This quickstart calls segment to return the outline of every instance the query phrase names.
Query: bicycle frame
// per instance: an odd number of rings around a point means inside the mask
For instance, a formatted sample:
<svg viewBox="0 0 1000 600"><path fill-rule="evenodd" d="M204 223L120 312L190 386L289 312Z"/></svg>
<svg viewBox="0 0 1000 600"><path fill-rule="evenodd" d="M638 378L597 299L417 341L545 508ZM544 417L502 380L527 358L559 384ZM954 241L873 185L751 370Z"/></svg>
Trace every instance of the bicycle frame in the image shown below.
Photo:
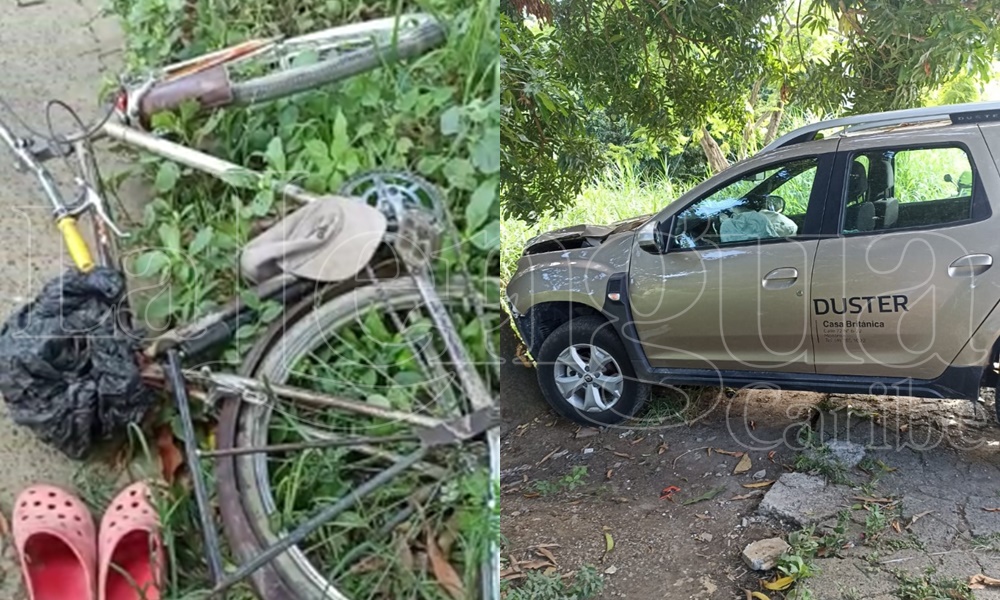
<svg viewBox="0 0 1000 600"><path fill-rule="evenodd" d="M371 415L372 406L289 386L271 386L257 381L218 373L185 371L182 362L186 355L196 354L200 348L184 344L193 340L224 341L237 329L232 324L247 315L237 300L189 325L181 326L156 339L147 349L147 357L161 362L161 368L143 374L169 387L181 418L187 464L192 471L194 490L206 543L206 554L215 597L224 595L226 590L348 509L379 485L421 460L428 449L438 445L455 444L485 435L491 460L489 467L492 481L499 482L499 439L497 406L476 370L442 301L429 278L426 248L400 248L404 262L437 329L443 333L447 352L457 371L460 386L468 399L472 413L450 422L428 418L414 419L384 411L374 411L383 418L410 421L423 445L418 451L402 459L340 501L329 506L231 574L224 573L220 544L199 459L226 454L199 453L190 406L189 379L211 388L213 394L235 396L250 402L270 401L277 395L303 401L305 397L319 405ZM90 141L103 136L223 179L237 173L252 180L261 175L235 164L153 135L128 124L126 111L119 110L119 120L109 119L87 138L76 140L67 147L48 147L17 137L0 122L0 139L12 149L20 166L36 176L53 210L54 220L74 265L84 273L100 266L120 269L116 238L122 236L104 203ZM75 153L83 177L77 181L79 189L75 202L67 202L43 163L51 158ZM309 295L312 284L296 286L294 278L280 278L263 284L257 291L259 297L280 293L287 304ZM247 45L235 52L219 51L198 62L178 66L171 73L200 68L222 59L229 60L265 50L278 42L266 39L251 50ZM499 557L494 547L490 564L482 567L483 598L499 598ZM275 191L288 200L301 203L314 202L321 197L291 183L275 184ZM90 217L95 247L94 253L82 235L77 219L83 214ZM419 239L428 241L430 227L418 220L410 225L422 233ZM277 451L271 447L246 450L261 453ZM491 491L488 504L494 508L498 500Z"/></svg>

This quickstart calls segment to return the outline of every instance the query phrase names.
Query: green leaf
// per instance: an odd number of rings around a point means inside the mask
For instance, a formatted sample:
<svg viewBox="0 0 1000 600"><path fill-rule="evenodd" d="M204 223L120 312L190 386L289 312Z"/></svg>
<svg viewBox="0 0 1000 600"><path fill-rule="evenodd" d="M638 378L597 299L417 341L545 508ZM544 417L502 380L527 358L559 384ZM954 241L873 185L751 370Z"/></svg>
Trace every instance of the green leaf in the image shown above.
<svg viewBox="0 0 1000 600"><path fill-rule="evenodd" d="M496 188L497 182L495 178L481 183L473 194L465 212L467 231L476 231L484 224L489 217L496 197Z"/></svg>
<svg viewBox="0 0 1000 600"><path fill-rule="evenodd" d="M269 301L260 314L260 320L265 323L269 323L273 321L284 312L284 306L277 302Z"/></svg>
<svg viewBox="0 0 1000 600"><path fill-rule="evenodd" d="M500 246L501 237L500 228L500 220L495 220L479 231L471 238L473 245L481 250L486 251L497 250Z"/></svg>
<svg viewBox="0 0 1000 600"><path fill-rule="evenodd" d="M685 500L680 504L684 505L688 505L713 499L725 490L727 486L720 486L710 490L699 496Z"/></svg>
<svg viewBox="0 0 1000 600"><path fill-rule="evenodd" d="M347 121L343 111L338 109L337 113L334 120L333 131L333 136L330 145L329 155L335 161L341 157L350 146L351 142L347 132Z"/></svg>
<svg viewBox="0 0 1000 600"><path fill-rule="evenodd" d="M265 155L269 165L276 171L283 173L287 170L285 153L281 137L275 136L269 143L266 150Z"/></svg>
<svg viewBox="0 0 1000 600"><path fill-rule="evenodd" d="M233 187L241 189L251 189L255 187L258 180L259 176L251 170L240 167L236 167L225 171L220 177L224 182Z"/></svg>
<svg viewBox="0 0 1000 600"><path fill-rule="evenodd" d="M275 193L272 189L268 188L259 191L254 197L249 206L250 211L253 216L262 217L269 214L273 206L275 198Z"/></svg>
<svg viewBox="0 0 1000 600"><path fill-rule="evenodd" d="M180 167L174 162L167 161L161 163L157 172L154 183L154 189L160 193L166 193L173 190L180 176Z"/></svg>
<svg viewBox="0 0 1000 600"><path fill-rule="evenodd" d="M486 174L491 174L499 172L501 167L501 161L499 133L499 128L492 128L472 147L472 162L480 171Z"/></svg>
<svg viewBox="0 0 1000 600"><path fill-rule="evenodd" d="M141 316L142 320L154 323L159 323L164 321L173 311L173 306L171 297L168 291L163 291L153 298L147 303Z"/></svg>
<svg viewBox="0 0 1000 600"><path fill-rule="evenodd" d="M153 250L141 254L136 260L133 266L136 276L143 277L152 277L158 275L170 262L169 257L163 252L159 250Z"/></svg>
<svg viewBox="0 0 1000 600"><path fill-rule="evenodd" d="M252 323L240 326L235 335L235 339L239 340L243 340L248 339L254 336L258 331L258 326Z"/></svg>
<svg viewBox="0 0 1000 600"><path fill-rule="evenodd" d="M201 229L190 244L189 249L192 254L198 254L210 244L213 238L214 232L214 228L210 225Z"/></svg>
<svg viewBox="0 0 1000 600"><path fill-rule="evenodd" d="M380 394L372 394L367 397L367 403L379 407L389 409L393 407L388 398Z"/></svg>
<svg viewBox="0 0 1000 600"><path fill-rule="evenodd" d="M469 160L460 158L454 158L445 163L443 171L444 175L451 185L460 189L471 190L475 188L475 170Z"/></svg>
<svg viewBox="0 0 1000 600"><path fill-rule="evenodd" d="M455 135L459 133L461 129L461 109L456 106L452 106L443 113L440 118L440 126L442 134L448 136Z"/></svg>
<svg viewBox="0 0 1000 600"><path fill-rule="evenodd" d="M162 223L158 229L159 238L165 248L174 252L179 252L181 248L180 236L180 232L176 225L172 223Z"/></svg>

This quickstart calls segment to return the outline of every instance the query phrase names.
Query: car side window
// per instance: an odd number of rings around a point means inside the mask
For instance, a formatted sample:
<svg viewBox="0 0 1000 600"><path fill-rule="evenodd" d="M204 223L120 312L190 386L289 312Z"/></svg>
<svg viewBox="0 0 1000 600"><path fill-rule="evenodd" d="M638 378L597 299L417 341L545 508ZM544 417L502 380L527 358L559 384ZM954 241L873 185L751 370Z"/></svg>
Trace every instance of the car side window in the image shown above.
<svg viewBox="0 0 1000 600"><path fill-rule="evenodd" d="M841 224L842 232L848 235L879 231L940 226L971 219L973 201L974 171L967 152L959 147L938 147L931 148L889 149L860 153L852 156L846 189Z"/></svg>
<svg viewBox="0 0 1000 600"><path fill-rule="evenodd" d="M797 235L803 224L818 165L818 158L812 157L790 161L745 174L691 204L675 216L670 234L670 248L697 249L772 239L783 239Z"/></svg>

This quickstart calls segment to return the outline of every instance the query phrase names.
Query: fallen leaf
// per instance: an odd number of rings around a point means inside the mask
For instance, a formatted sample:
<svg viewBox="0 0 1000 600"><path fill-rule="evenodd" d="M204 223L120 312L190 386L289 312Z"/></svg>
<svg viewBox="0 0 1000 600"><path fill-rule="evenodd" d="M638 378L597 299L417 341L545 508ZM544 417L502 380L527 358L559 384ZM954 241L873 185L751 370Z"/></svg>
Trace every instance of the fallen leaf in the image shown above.
<svg viewBox="0 0 1000 600"><path fill-rule="evenodd" d="M462 579L448 560L442 553L438 546L437 542L431 533L427 531L426 538L426 547L432 570L436 580L448 595L456 600L462 600L466 597Z"/></svg>
<svg viewBox="0 0 1000 600"><path fill-rule="evenodd" d="M756 600L771 600L768 596L761 592L757 591L756 591L751 594L752 598Z"/></svg>
<svg viewBox="0 0 1000 600"><path fill-rule="evenodd" d="M751 430L755 430L756 429L756 425L755 420L750 420L749 419L748 424Z"/></svg>
<svg viewBox="0 0 1000 600"><path fill-rule="evenodd" d="M712 489L708 491L700 496L686 500L681 505L688 505L696 503L713 499L725 490L725 486L721 486Z"/></svg>
<svg viewBox="0 0 1000 600"><path fill-rule="evenodd" d="M901 533L901 528L900 524L898 520L894 520L891 525L892 527L896 532L897 533Z"/></svg>
<svg viewBox="0 0 1000 600"><path fill-rule="evenodd" d="M540 493L534 492L531 492L523 494L523 497L527 499L532 499L540 497Z"/></svg>
<svg viewBox="0 0 1000 600"><path fill-rule="evenodd" d="M514 572L507 570L509 571L501 571L501 579L505 581L512 581L528 577L525 573Z"/></svg>
<svg viewBox="0 0 1000 600"><path fill-rule="evenodd" d="M749 471L752 467L752 460L748 454L744 454L734 469L732 474L740 474Z"/></svg>
<svg viewBox="0 0 1000 600"><path fill-rule="evenodd" d="M661 491L660 500L666 499L672 501L673 501L672 495L677 492L681 491L681 488L674 486L668 486Z"/></svg>
<svg viewBox="0 0 1000 600"><path fill-rule="evenodd" d="M981 509L987 512L1000 512L1000 507L984 507Z"/></svg>
<svg viewBox="0 0 1000 600"><path fill-rule="evenodd" d="M169 424L164 424L159 429L156 440L157 452L160 462L162 476L167 485L172 485L175 480L177 472L184 463L183 453L177 448L175 443L172 429Z"/></svg>
<svg viewBox="0 0 1000 600"><path fill-rule="evenodd" d="M534 559L532 560L527 560L518 562L518 567L521 569L532 570L536 570L546 568L554 565L547 560L541 559Z"/></svg>
<svg viewBox="0 0 1000 600"><path fill-rule="evenodd" d="M750 489L761 488L769 486L773 484L776 480L765 480L767 481L756 482L752 483L742 484L742 487Z"/></svg>
<svg viewBox="0 0 1000 600"><path fill-rule="evenodd" d="M613 474L613 469L608 469L606 473L606 479L610 480L612 478Z"/></svg>
<svg viewBox="0 0 1000 600"><path fill-rule="evenodd" d="M645 436L642 437L634 440L633 439L630 443L631 446L633 446L641 442L645 439Z"/></svg>
<svg viewBox="0 0 1000 600"><path fill-rule="evenodd" d="M730 499L732 501L744 500L759 497L761 493L757 492L751 492L749 493L735 496Z"/></svg>
<svg viewBox="0 0 1000 600"><path fill-rule="evenodd" d="M544 569L543 572L544 575L549 576L553 574L558 570L555 566L551 566Z"/></svg>
<svg viewBox="0 0 1000 600"><path fill-rule="evenodd" d="M385 562L380 556L370 555L361 560L350 568L349 571L352 574L363 574L377 571L381 571L385 569Z"/></svg>
<svg viewBox="0 0 1000 600"><path fill-rule="evenodd" d="M605 555L609 554L615 547L615 543L611 533L605 531L606 550Z"/></svg>
<svg viewBox="0 0 1000 600"><path fill-rule="evenodd" d="M775 462L774 459L776 455L776 451L773 450L769 452L767 456L769 460L773 463Z"/></svg>
<svg viewBox="0 0 1000 600"><path fill-rule="evenodd" d="M984 589L987 587L1000 587L1000 579L993 578L982 574L975 574L970 577L969 582L969 587L972 589Z"/></svg>
<svg viewBox="0 0 1000 600"><path fill-rule="evenodd" d="M9 535L9 524L1 512L0 514L0 540L2 540Z"/></svg>
<svg viewBox="0 0 1000 600"><path fill-rule="evenodd" d="M543 547L539 547L535 549L535 553L547 559L554 565L559 566L553 554L547 548Z"/></svg>
<svg viewBox="0 0 1000 600"><path fill-rule="evenodd" d="M615 451L612 453L616 456L630 460L634 460L634 457L628 454L620 452Z"/></svg>
<svg viewBox="0 0 1000 600"><path fill-rule="evenodd" d="M714 448L715 452L726 455L736 457L740 457L744 456L744 452L734 451L728 451L718 448Z"/></svg>
<svg viewBox="0 0 1000 600"><path fill-rule="evenodd" d="M852 498L852 499L864 502L865 503L890 504L896 503L896 500L889 498L880 498L865 496L857 496Z"/></svg>
<svg viewBox="0 0 1000 600"><path fill-rule="evenodd" d="M771 582L766 582L763 584L766 589L778 591L784 590L790 587L794 582L794 578L787 576L781 577Z"/></svg>
<svg viewBox="0 0 1000 600"><path fill-rule="evenodd" d="M665 442L659 445L657 449L657 455L661 455L666 452L669 448L668 444Z"/></svg>
<svg viewBox="0 0 1000 600"><path fill-rule="evenodd" d="M712 518L711 516L700 514L695 514L694 516L699 519L702 520L711 520Z"/></svg>

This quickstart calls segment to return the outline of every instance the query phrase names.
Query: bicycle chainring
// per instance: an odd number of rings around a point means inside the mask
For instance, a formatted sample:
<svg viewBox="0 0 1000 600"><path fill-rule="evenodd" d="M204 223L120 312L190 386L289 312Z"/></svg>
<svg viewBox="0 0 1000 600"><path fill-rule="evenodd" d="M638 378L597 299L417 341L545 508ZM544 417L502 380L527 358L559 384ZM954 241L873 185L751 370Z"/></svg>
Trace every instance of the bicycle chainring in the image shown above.
<svg viewBox="0 0 1000 600"><path fill-rule="evenodd" d="M392 242L398 236L404 215L411 210L419 210L430 216L434 225L443 226L445 220L444 209L444 200L438 188L426 180L414 174L404 171L371 171L351 179L341 186L339 194L354 197L380 210L387 218L387 229L386 240Z"/></svg>

